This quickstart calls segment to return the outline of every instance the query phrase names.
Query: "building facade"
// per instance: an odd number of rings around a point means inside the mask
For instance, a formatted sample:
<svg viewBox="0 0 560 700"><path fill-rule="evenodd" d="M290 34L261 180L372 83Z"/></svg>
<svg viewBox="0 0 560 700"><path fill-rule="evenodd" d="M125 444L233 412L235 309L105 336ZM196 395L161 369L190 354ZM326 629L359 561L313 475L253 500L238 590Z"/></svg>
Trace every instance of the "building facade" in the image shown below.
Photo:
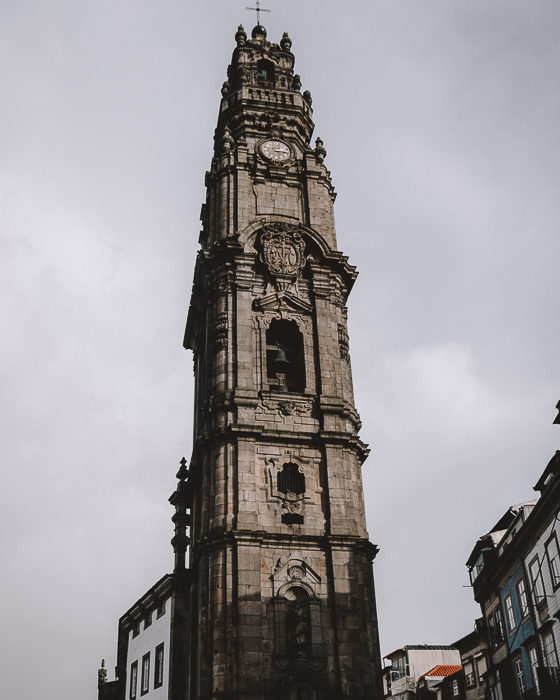
<svg viewBox="0 0 560 700"><path fill-rule="evenodd" d="M488 670L485 676L488 696L495 700L541 697L545 700L553 700L560 697L560 683L558 653L560 641L560 555L558 546L560 505L560 453L556 452L534 488L540 493L540 498L511 507L488 534L478 540L467 563L470 573L475 598L480 605L483 616L483 628L488 650Z"/></svg>
<svg viewBox="0 0 560 700"><path fill-rule="evenodd" d="M462 680L459 684L463 689L463 693L459 696L459 700L489 700L485 681L488 665L488 648L484 637L480 632L483 628L483 619L476 619L475 630L453 643L453 646L459 650L461 658L462 670ZM441 684L447 686L456 679L452 678Z"/></svg>
<svg viewBox="0 0 560 700"><path fill-rule="evenodd" d="M184 658L162 656L173 661L169 674L183 674L184 684L167 685L171 700L201 699L374 700L382 697L380 654L372 563L377 551L366 531L361 469L369 450L359 437L360 420L354 404L347 326L347 298L358 273L337 247L333 209L335 194L320 138L311 145L313 129L311 93L302 91L287 33L278 44L269 42L265 28L257 24L249 37L241 26L235 36L236 45L222 91L211 166L206 175L207 196L201 213L202 228L184 344L193 351L195 380L194 445L190 463L181 465L178 488L170 499L175 509L175 576L183 582L180 620L171 619L169 644L184 651ZM129 700L134 677L146 696L157 697L153 672L145 686L145 664L157 664L161 641L149 635L145 645L133 636L134 613L121 620L128 647L118 680Z"/></svg>
<svg viewBox="0 0 560 700"><path fill-rule="evenodd" d="M419 680L435 668L458 669L462 663L459 651L454 646L438 645L407 645L392 652L385 657L391 664L384 669L384 697L399 698L399 700L412 700L417 697ZM425 687L427 683L422 682L421 686Z"/></svg>

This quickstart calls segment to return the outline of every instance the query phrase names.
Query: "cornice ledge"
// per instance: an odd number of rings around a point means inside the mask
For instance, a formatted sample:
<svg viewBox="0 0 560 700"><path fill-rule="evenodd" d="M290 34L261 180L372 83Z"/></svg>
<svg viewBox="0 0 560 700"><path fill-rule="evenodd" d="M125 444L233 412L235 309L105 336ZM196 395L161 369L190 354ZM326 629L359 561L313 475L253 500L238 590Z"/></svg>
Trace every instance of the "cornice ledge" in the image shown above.
<svg viewBox="0 0 560 700"><path fill-rule="evenodd" d="M335 445L341 445L347 449L354 450L358 455L363 463L371 451L368 445L363 442L358 436L347 432L337 431L324 431L319 431L318 436L324 443L329 443Z"/></svg>
<svg viewBox="0 0 560 700"><path fill-rule="evenodd" d="M336 396L320 395L319 398L319 408L324 414L335 415L339 415L350 420L354 424L361 426L361 422L358 414L354 407L346 400Z"/></svg>

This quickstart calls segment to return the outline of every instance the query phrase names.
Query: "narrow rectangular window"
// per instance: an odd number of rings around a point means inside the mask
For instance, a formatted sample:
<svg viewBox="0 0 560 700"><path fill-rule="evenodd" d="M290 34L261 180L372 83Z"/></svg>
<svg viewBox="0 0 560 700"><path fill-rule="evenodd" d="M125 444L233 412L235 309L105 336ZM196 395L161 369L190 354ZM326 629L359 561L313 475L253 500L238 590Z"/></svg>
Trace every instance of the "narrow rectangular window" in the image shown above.
<svg viewBox="0 0 560 700"><path fill-rule="evenodd" d="M558 587L560 584L560 556L558 543L555 535L546 545L546 550L551 576L552 583L554 588Z"/></svg>
<svg viewBox="0 0 560 700"><path fill-rule="evenodd" d="M141 695L145 695L149 690L149 683L150 661L150 654L149 652L142 657L142 666L141 689Z"/></svg>
<svg viewBox="0 0 560 700"><path fill-rule="evenodd" d="M134 623L132 633L133 638L137 637L140 633L140 622L138 621Z"/></svg>
<svg viewBox="0 0 560 700"><path fill-rule="evenodd" d="M158 688L163 685L164 669L164 644L162 643L156 647L155 652L155 660L154 683L154 688Z"/></svg>
<svg viewBox="0 0 560 700"><path fill-rule="evenodd" d="M144 629L145 629L151 626L152 622L153 613L151 612L149 612L146 616L144 622Z"/></svg>
<svg viewBox="0 0 560 700"><path fill-rule="evenodd" d="M465 663L463 668L465 676L466 687L471 688L475 686L475 676L473 668L473 662L470 661Z"/></svg>
<svg viewBox="0 0 560 700"><path fill-rule="evenodd" d="M498 643L495 626L494 616L492 612L488 618L488 624L490 636L491 643L492 647L497 647Z"/></svg>
<svg viewBox="0 0 560 700"><path fill-rule="evenodd" d="M558 668L558 659L554 640L553 633L551 632L543 638L544 655L546 664L549 669L553 669Z"/></svg>
<svg viewBox="0 0 560 700"><path fill-rule="evenodd" d="M505 639L503 620L500 608L498 608L495 612L496 626L498 642L500 643L504 641Z"/></svg>
<svg viewBox="0 0 560 700"><path fill-rule="evenodd" d="M508 629L510 633L516 629L516 625L515 618L511 596L509 593L504 600L504 604L505 606Z"/></svg>
<svg viewBox="0 0 560 700"><path fill-rule="evenodd" d="M515 661L515 673L517 680L518 687L521 697L524 695L526 688L522 662L520 658Z"/></svg>
<svg viewBox="0 0 560 700"><path fill-rule="evenodd" d="M162 601L158 607L156 616L158 619L164 615L165 615L166 609L166 601Z"/></svg>
<svg viewBox="0 0 560 700"><path fill-rule="evenodd" d="M536 647L531 647L528 651L529 660L531 672L531 676L538 695L540 694L539 684L538 679L538 659L537 654Z"/></svg>
<svg viewBox="0 0 560 700"><path fill-rule="evenodd" d="M521 615L522 620L528 613L528 601L525 583L524 579L520 579L516 585L517 593Z"/></svg>
<svg viewBox="0 0 560 700"><path fill-rule="evenodd" d="M459 687L458 680L454 679L452 682L452 694L454 697L459 695Z"/></svg>
<svg viewBox="0 0 560 700"><path fill-rule="evenodd" d="M130 695L129 693L130 700L135 700L137 696L137 687L138 665L138 661L134 661L131 665L130 676Z"/></svg>
<svg viewBox="0 0 560 700"><path fill-rule="evenodd" d="M492 700L503 700L503 696L502 692L500 676L499 671L496 672L491 689L492 695Z"/></svg>
<svg viewBox="0 0 560 700"><path fill-rule="evenodd" d="M531 578L533 594L535 602L538 605L544 598L544 589L540 566L538 559L537 557L530 563L529 567Z"/></svg>
<svg viewBox="0 0 560 700"><path fill-rule="evenodd" d="M486 657L483 655L477 658L476 665L479 684L484 684L484 675L487 671Z"/></svg>

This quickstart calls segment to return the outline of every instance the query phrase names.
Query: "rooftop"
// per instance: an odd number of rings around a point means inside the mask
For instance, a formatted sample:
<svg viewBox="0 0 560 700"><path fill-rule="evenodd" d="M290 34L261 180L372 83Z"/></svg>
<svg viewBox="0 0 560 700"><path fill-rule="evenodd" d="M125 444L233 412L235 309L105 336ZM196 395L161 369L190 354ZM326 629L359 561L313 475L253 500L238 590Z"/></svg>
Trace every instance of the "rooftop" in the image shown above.
<svg viewBox="0 0 560 700"><path fill-rule="evenodd" d="M425 677L436 678L443 678L454 674L462 670L462 665L438 665L433 668L425 673L419 680Z"/></svg>

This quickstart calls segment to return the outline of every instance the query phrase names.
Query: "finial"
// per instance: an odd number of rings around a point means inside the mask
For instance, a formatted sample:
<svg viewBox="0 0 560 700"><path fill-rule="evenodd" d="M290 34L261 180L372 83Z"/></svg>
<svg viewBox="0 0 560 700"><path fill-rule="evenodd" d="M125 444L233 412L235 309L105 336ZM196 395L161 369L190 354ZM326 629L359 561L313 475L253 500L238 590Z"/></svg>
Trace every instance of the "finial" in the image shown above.
<svg viewBox="0 0 560 700"><path fill-rule="evenodd" d="M174 573L184 572L186 568L186 551L191 539L187 536L187 529L190 525L191 521L189 510L192 502L192 490L189 480L189 472L186 459L183 457L180 461L180 468L177 474L178 483L176 491L170 496L169 501L175 508L175 512L171 519L175 525L174 532L174 537L170 540L174 550L175 558Z"/></svg>
<svg viewBox="0 0 560 700"><path fill-rule="evenodd" d="M556 409L557 409L559 413L558 414L553 422L553 424L560 424L560 400L556 405Z"/></svg>
<svg viewBox="0 0 560 700"><path fill-rule="evenodd" d="M252 10L257 12L257 26L260 26L260 12L271 12L271 10L269 9L260 8L260 0L256 0L256 7L247 7L244 9L248 10Z"/></svg>
<svg viewBox="0 0 560 700"><path fill-rule="evenodd" d="M305 90L303 94L303 98L307 103L311 108L312 102L312 98L311 94L309 90Z"/></svg>
<svg viewBox="0 0 560 700"><path fill-rule="evenodd" d="M287 32L284 32L282 38L280 42L280 45L283 51L289 52L291 48L292 44L292 41L289 36Z"/></svg>
<svg viewBox="0 0 560 700"><path fill-rule="evenodd" d="M183 457L180 461L180 468L176 475L176 478L181 481L184 481L188 476L189 475L189 471L187 467L187 462L185 458Z"/></svg>
<svg viewBox="0 0 560 700"><path fill-rule="evenodd" d="M224 130L221 142L222 152L225 153L229 153L234 145L234 141L232 137L231 138L231 133L227 125Z"/></svg>
<svg viewBox="0 0 560 700"><path fill-rule="evenodd" d="M327 153L322 140L319 136L316 140L316 147L314 151L317 164L322 164L325 158Z"/></svg>
<svg viewBox="0 0 560 700"><path fill-rule="evenodd" d="M105 661L106 660L102 659L101 666L98 670L98 687L102 686L103 685L107 682L107 672L105 668Z"/></svg>
<svg viewBox="0 0 560 700"><path fill-rule="evenodd" d="M242 24L240 24L238 28L238 30L235 35L235 39L238 47L241 47L245 45L247 39L247 35Z"/></svg>

